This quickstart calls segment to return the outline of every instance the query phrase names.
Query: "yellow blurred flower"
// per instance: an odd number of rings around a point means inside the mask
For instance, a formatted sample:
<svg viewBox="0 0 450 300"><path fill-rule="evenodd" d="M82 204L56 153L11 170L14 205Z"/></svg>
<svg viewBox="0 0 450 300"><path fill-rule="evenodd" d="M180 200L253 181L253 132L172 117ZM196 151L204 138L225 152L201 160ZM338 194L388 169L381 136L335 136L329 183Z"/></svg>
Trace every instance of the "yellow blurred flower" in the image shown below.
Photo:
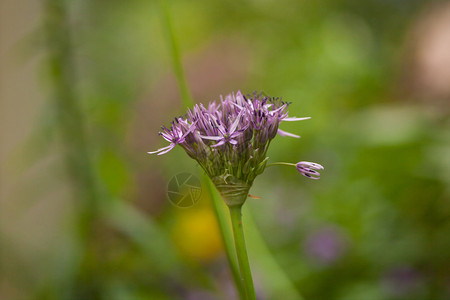
<svg viewBox="0 0 450 300"><path fill-rule="evenodd" d="M172 236L181 254L189 258L205 262L211 261L223 252L223 247L221 237L213 211L208 207L198 207L187 210L181 210L176 217L172 232Z"/></svg>

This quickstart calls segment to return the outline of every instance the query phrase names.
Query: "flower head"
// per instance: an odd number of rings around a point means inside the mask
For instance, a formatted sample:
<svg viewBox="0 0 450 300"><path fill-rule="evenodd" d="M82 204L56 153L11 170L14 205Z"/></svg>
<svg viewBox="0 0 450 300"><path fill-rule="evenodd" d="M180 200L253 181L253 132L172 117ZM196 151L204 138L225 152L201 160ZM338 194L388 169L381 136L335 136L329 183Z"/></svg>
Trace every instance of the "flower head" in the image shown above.
<svg viewBox="0 0 450 300"><path fill-rule="evenodd" d="M288 117L288 109L289 103L284 102L279 98L265 96L261 93L245 96L239 91L221 98L219 103L210 102L207 108L200 104L196 105L183 116L175 119L170 128L163 127L160 135L171 144L149 154L164 154L173 149L176 145L180 145L190 157L196 160L212 180L225 199L228 205L238 205L244 202L255 177L264 171L268 159L266 155L270 142L278 134L282 136L300 137L294 134L283 131L278 127L282 121L298 121L310 118L302 118Z"/></svg>

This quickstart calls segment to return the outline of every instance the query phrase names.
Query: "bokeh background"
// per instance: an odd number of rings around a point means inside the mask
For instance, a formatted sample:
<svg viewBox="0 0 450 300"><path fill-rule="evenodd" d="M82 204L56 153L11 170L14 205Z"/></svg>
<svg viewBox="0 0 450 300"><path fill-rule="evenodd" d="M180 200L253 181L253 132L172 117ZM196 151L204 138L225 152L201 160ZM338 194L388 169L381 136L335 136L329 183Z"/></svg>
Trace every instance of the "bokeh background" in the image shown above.
<svg viewBox="0 0 450 300"><path fill-rule="evenodd" d="M390 0L244 1L166 0L190 90L196 102L206 103L238 89L247 94L256 90L291 101L291 116L311 116L311 120L283 125L283 129L300 134L301 140L278 137L269 150L270 161L312 161L325 165L321 180L312 182L289 167L271 168L259 177L250 192L262 199L248 199L244 221L249 229L247 235L250 259L259 299L336 299L341 300L450 299L450 4L446 1ZM171 177L183 171L202 176L200 168L179 148L161 157L145 154L165 145L157 133L160 127L184 111L173 69L173 57L161 2L138 0L123 1L79 0L2 0L0 12L0 58L1 62L0 153L0 299L200 299L237 299L207 191L193 208L182 209L172 206L166 198L166 187Z"/></svg>

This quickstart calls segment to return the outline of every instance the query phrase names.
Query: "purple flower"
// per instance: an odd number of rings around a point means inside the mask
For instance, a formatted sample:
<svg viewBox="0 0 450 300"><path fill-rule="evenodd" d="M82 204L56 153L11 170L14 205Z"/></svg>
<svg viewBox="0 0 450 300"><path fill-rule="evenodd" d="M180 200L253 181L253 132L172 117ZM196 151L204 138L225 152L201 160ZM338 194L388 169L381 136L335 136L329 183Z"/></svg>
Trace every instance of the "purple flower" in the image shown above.
<svg viewBox="0 0 450 300"><path fill-rule="evenodd" d="M215 124L218 131L219 136L206 136L200 135L200 137L204 139L216 141L216 144L212 145L212 147L217 147L222 145L228 142L233 145L235 145L238 143L237 139L248 126L245 127L239 130L236 129L241 121L241 117L244 111L245 110L241 110L238 115L230 126L224 126L216 119Z"/></svg>
<svg viewBox="0 0 450 300"><path fill-rule="evenodd" d="M245 96L240 92L228 95L224 98L220 96L220 102L210 102L207 108L202 104L197 104L184 115L174 120L170 128L162 127L161 136L171 144L150 153L161 155L167 153L177 145L181 146L191 158L195 159L205 171L228 202L234 203L234 199L246 197L255 177L264 171L268 159L266 155L270 142L277 134L284 136L298 137L300 136L280 130L279 124L284 121L299 121L309 119L309 118L288 117L288 109L289 103L284 102L279 98L265 96L261 93ZM306 169L304 175L309 173Z"/></svg>
<svg viewBox="0 0 450 300"><path fill-rule="evenodd" d="M303 161L304 162L298 162L296 165L297 170L304 176L305 176L312 179L320 179L320 173L314 170L324 170L323 166L319 164L311 162L307 162Z"/></svg>
<svg viewBox="0 0 450 300"><path fill-rule="evenodd" d="M186 136L190 133L195 130L194 124L190 124L186 121L182 119L175 118L175 120L172 124L171 130L164 126L162 128L163 131L159 133L164 139L171 143L169 146L161 148L157 150L152 152L147 153L152 154L158 153L159 156L166 153L173 149L177 144L184 143ZM180 126L174 126L175 122Z"/></svg>
<svg viewBox="0 0 450 300"><path fill-rule="evenodd" d="M345 253L347 246L347 241L343 235L335 228L331 227L327 227L319 230L308 236L305 245L305 250L307 255L312 259L317 262L322 264L327 265L331 264L335 262Z"/></svg>
<svg viewBox="0 0 450 300"><path fill-rule="evenodd" d="M400 266L396 266L387 271L382 278L381 283L383 287L391 296L398 297L403 297L411 295L420 293L423 283L423 274L416 269L410 266L406 265L402 265Z"/></svg>

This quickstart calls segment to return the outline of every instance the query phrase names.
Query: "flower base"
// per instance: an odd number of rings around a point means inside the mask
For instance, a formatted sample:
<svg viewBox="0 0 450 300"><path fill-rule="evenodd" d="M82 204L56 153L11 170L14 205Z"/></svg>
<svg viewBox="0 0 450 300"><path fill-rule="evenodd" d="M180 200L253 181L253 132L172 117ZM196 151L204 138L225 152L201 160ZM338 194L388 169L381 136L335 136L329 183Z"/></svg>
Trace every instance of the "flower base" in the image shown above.
<svg viewBox="0 0 450 300"><path fill-rule="evenodd" d="M242 206L245 202L247 198L251 185L246 182L242 181L231 175L225 176L219 176L212 178L212 180L217 189L223 198L225 202L229 207L236 206Z"/></svg>

